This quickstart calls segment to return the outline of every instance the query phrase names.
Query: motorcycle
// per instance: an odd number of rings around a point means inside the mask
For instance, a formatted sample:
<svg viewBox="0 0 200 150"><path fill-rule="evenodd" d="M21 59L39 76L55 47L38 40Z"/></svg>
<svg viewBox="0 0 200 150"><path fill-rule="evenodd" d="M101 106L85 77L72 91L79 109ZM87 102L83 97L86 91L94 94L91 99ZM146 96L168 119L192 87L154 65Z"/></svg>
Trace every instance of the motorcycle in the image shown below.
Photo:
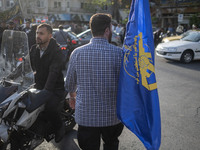
<svg viewBox="0 0 200 150"><path fill-rule="evenodd" d="M2 44L0 54L0 150L12 149L17 150L17 149L24 150L33 150L38 146L45 140L48 142L55 138L54 131L51 123L45 120L45 114L44 110L45 104L34 105L34 107L30 107L32 103L36 100L46 98L50 96L47 91L34 89L34 74L31 68L30 60L29 55L27 35L24 32L8 30L5 30L3 34ZM72 130L75 125L74 115L74 111L70 107L67 100L64 99L61 103L59 109L61 110L60 113L62 120L65 124L65 134Z"/></svg>

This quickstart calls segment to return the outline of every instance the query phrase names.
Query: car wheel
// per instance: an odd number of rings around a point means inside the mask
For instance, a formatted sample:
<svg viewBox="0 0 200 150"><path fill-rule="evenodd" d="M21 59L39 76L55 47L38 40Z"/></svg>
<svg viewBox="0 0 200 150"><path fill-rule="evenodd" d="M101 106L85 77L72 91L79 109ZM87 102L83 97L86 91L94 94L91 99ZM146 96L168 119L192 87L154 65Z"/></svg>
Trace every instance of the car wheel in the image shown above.
<svg viewBox="0 0 200 150"><path fill-rule="evenodd" d="M193 59L193 55L192 51L187 51L183 52L183 53L181 57L181 62L186 63L190 63Z"/></svg>

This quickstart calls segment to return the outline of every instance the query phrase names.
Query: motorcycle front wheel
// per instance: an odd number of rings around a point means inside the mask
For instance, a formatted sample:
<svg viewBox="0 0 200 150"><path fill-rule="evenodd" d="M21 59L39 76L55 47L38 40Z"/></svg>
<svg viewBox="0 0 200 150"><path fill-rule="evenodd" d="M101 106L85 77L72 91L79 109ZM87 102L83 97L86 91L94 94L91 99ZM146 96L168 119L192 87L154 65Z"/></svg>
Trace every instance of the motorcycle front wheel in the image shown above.
<svg viewBox="0 0 200 150"><path fill-rule="evenodd" d="M5 143L1 142L0 145L0 150L10 150L11 148L11 144L9 142Z"/></svg>
<svg viewBox="0 0 200 150"><path fill-rule="evenodd" d="M6 142L5 143L1 142L0 145L0 150L29 150L29 143L28 141L26 142L23 141L23 137L20 132L19 134L17 131L13 131L10 136L9 140Z"/></svg>

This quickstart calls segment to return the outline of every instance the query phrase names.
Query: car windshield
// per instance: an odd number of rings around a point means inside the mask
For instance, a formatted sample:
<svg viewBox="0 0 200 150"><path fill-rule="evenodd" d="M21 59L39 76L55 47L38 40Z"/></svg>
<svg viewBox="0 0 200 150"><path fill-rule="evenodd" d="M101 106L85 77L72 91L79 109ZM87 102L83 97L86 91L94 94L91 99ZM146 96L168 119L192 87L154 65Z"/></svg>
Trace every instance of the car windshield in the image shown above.
<svg viewBox="0 0 200 150"><path fill-rule="evenodd" d="M187 31L182 34L181 33L182 38L183 38L189 35L190 32L191 34L191 31L189 30Z"/></svg>
<svg viewBox="0 0 200 150"><path fill-rule="evenodd" d="M183 38L182 39L183 41L187 41L196 42L200 41L200 32L192 32Z"/></svg>

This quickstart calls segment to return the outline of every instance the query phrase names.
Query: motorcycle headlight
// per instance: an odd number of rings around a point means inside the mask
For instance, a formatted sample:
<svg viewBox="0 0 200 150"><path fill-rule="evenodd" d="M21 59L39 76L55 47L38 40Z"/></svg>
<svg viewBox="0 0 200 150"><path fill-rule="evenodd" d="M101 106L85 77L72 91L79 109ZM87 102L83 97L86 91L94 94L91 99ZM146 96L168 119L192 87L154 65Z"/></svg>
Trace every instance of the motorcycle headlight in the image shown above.
<svg viewBox="0 0 200 150"><path fill-rule="evenodd" d="M176 52L177 50L177 48L168 48L166 49L170 52Z"/></svg>

